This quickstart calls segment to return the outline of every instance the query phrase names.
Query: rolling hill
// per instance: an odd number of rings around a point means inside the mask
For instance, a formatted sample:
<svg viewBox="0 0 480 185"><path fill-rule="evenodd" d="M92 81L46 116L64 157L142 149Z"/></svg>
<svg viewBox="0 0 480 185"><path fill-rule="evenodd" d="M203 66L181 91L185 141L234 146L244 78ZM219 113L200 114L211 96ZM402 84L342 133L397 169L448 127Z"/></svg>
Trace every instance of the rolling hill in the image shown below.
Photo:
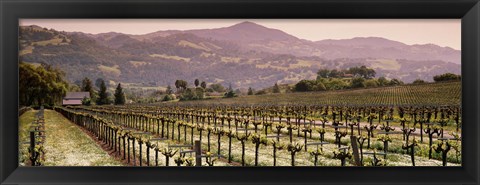
<svg viewBox="0 0 480 185"><path fill-rule="evenodd" d="M191 83L197 78L208 83L220 83L227 87L230 83L234 88L246 88L251 87L259 89L271 86L275 83L294 83L302 79L314 79L319 68L340 69L362 65L373 68L377 71L377 75L400 79L406 82L412 82L415 78L431 81L433 76L447 72L460 74L460 51L433 45L409 45L387 39L374 37L337 40L310 41L297 38L282 31L265 27L251 22L244 22L229 27L213 29L179 31L175 30L161 31L143 35L131 35L113 32L98 34L92 34L77 32L66 32L34 26L21 26L20 31L20 61L35 63L44 63L59 67L66 72L67 77L72 83L86 77L93 79L102 78L116 82L149 84L153 86L163 86L172 85L176 79L184 79Z"/></svg>

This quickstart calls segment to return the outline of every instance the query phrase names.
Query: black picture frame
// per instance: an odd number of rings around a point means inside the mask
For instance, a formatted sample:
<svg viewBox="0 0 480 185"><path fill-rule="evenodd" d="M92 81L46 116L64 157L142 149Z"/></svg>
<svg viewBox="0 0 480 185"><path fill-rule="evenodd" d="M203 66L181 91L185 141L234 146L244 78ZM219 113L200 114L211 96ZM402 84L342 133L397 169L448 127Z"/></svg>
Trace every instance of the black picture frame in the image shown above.
<svg viewBox="0 0 480 185"><path fill-rule="evenodd" d="M278 0L196 0L127 1L63 0L0 0L1 51L0 74L0 130L1 134L0 153L0 184L212 184L422 184L479 184L479 149L480 101L479 97L480 71L480 4L478 0L304 0L297 1L291 0L284 1ZM324 167L320 168L306 167L219 167L201 168L197 167L187 168L163 167L152 168L144 167L18 167L18 22L19 18L355 18L426 18L430 19L451 18L462 20L462 86L463 128L462 167L385 167L381 168L351 167Z"/></svg>

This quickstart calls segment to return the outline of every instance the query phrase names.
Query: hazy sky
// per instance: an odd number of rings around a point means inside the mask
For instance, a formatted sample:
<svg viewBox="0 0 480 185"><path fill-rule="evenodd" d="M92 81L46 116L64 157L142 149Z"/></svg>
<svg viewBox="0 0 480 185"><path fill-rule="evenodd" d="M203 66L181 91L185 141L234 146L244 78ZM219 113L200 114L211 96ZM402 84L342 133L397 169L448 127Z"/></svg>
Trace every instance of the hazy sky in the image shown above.
<svg viewBox="0 0 480 185"><path fill-rule="evenodd" d="M149 33L161 30L182 30L227 27L245 21L250 21L271 28L278 29L302 39L314 41L326 39L347 39L355 37L381 37L409 44L426 44L430 43L442 46L447 46L456 49L461 49L461 19L20 19L20 25L37 25L43 27L52 28L60 31L94 33L117 32L131 34L142 34Z"/></svg>

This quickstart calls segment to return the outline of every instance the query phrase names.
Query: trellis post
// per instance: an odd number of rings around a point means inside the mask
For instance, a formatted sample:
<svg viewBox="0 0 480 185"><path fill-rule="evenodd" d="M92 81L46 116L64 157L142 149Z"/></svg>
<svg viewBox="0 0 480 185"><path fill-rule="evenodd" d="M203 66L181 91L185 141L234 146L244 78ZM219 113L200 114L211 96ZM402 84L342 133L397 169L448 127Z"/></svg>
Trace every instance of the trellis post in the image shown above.
<svg viewBox="0 0 480 185"><path fill-rule="evenodd" d="M195 145L194 145L196 166L202 166L201 158L202 158L201 148L201 144L199 140L195 140Z"/></svg>

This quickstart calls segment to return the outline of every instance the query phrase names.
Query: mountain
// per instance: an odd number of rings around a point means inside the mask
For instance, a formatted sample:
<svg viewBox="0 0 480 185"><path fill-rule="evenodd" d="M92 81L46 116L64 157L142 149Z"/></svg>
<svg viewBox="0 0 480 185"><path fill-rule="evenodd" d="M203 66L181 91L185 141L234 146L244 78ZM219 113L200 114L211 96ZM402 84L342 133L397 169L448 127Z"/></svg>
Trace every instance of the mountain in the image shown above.
<svg viewBox="0 0 480 185"><path fill-rule="evenodd" d="M130 37L143 41L153 41L162 37L166 37L170 35L181 33L188 33L196 35L203 38L220 41L226 41L240 46L245 52L253 50L277 54L288 54L302 56L311 56L312 54L317 56L321 51L315 48L315 44L310 41L304 40L288 34L280 30L269 28L263 26L249 21L238 23L229 27L210 29L184 30L186 31L174 30L160 31L143 35L133 35Z"/></svg>
<svg viewBox="0 0 480 185"><path fill-rule="evenodd" d="M315 42L298 38L280 30L265 27L256 23L245 21L228 27L211 29L185 30L187 31L174 30L160 31L143 35L130 35L130 37L141 41L152 41L175 34L184 33L189 33L204 38L220 41L227 41L239 45L243 51L253 50L277 54L286 54L298 56L318 56L326 59L347 58L378 58L395 59L418 60L440 60L460 64L461 52L448 47L441 47L433 44L415 45L408 45L400 42L378 37L357 37L350 39L344 39L336 40L328 39Z"/></svg>
<svg viewBox="0 0 480 185"><path fill-rule="evenodd" d="M186 32L192 33L201 37L214 39L217 40L225 40L237 42L242 43L247 43L267 41L295 41L299 40L299 39L282 31L275 29L268 28L249 21L246 21L229 27L213 29L192 30Z"/></svg>
<svg viewBox="0 0 480 185"><path fill-rule="evenodd" d="M44 63L58 67L65 71L67 79L72 82L79 81L85 77L92 79L103 78L111 81L129 84L146 84L164 87L171 85L179 78L192 83L197 78L210 84L219 82L225 86L231 85L235 88L245 88L252 87L256 89L264 88L275 84L295 83L303 79L315 79L317 71L322 68L333 69L342 69L363 65L375 69L378 75L410 82L419 79L432 81L432 76L448 72L460 74L460 51L434 45L409 45L399 42L377 37L357 38L338 40L326 40L314 42L297 38L279 30L269 28L250 22L245 22L228 27L213 29L191 30L180 31L176 30L161 31L142 35L132 35L113 32L98 34L90 34L78 32L63 32L36 26L20 26L20 61L32 63Z"/></svg>
<svg viewBox="0 0 480 185"><path fill-rule="evenodd" d="M397 41L394 41L379 37L354 37L356 38L348 39L338 39L340 40L328 39L314 42L318 45L333 45L349 47L373 47L384 48L388 47L401 48L405 48L409 46L405 44Z"/></svg>
<svg viewBox="0 0 480 185"><path fill-rule="evenodd" d="M357 37L352 39L330 40L315 41L316 47L325 52L320 56L328 59L343 58L381 58L396 59L419 60L440 60L460 64L461 56L461 52L448 47L441 47L433 44L415 45L409 45L399 42L377 37Z"/></svg>

